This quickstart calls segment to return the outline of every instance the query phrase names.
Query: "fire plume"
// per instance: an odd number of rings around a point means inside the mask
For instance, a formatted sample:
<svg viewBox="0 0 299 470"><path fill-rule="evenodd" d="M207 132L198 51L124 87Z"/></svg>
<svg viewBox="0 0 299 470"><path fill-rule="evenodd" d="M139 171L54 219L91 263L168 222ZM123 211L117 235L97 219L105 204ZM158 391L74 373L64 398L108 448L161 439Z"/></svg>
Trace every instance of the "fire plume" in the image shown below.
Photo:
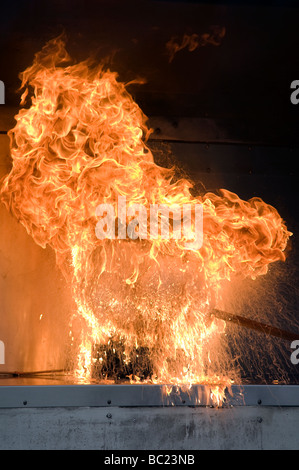
<svg viewBox="0 0 299 470"><path fill-rule="evenodd" d="M76 373L87 380L91 377L93 362L92 348L96 345L122 345L120 352L124 364L129 363L130 354L146 350L151 366L151 381L159 383L204 383L215 385L215 390L230 383L231 372L224 340L225 323L209 316L210 309L221 301L222 282L238 275L254 278L267 272L268 264L285 258L284 253L290 234L276 209L256 197L246 202L227 190L193 197L190 192L192 185L188 180L175 178L174 170L158 166L147 143L150 131L146 124L147 119L128 91L128 86L119 81L116 73L87 61L72 65L62 39L58 38L48 43L35 57L33 64L22 73L22 105L29 99L29 106L23 107L16 117L16 125L10 132L12 167L1 188L1 199L41 248L49 245L55 251L57 263L71 284L76 305L75 317L80 321L81 331L75 342ZM203 204L203 243L200 249L187 250L181 240L167 239L96 239L95 230L97 221L96 208L100 203L111 203L117 212L118 196L125 196L129 204L139 203L147 207L151 204Z"/></svg>

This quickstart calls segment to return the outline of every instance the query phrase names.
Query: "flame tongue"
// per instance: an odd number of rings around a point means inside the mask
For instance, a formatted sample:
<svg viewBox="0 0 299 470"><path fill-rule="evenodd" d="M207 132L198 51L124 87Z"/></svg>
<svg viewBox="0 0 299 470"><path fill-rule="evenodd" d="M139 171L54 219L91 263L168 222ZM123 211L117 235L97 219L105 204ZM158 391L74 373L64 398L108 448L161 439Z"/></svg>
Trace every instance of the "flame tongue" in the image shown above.
<svg viewBox="0 0 299 470"><path fill-rule="evenodd" d="M284 251L290 234L276 210L256 197L247 202L223 189L220 196L210 193L195 198L190 195L190 182L183 179L174 181L174 171L157 166L145 142L149 133L144 115L116 74L101 67L92 67L86 62L66 66L70 59L61 40L57 39L47 44L35 58L33 65L22 73L22 85L25 89L22 99L26 99L29 90L33 90L30 107L22 109L16 117L17 123L10 133L13 168L2 185L1 198L38 244L44 247L48 244L55 250L58 264L71 281L79 316L82 320L82 335L80 339L78 367L87 378L92 364L91 350L93 344L103 344L113 337L121 338L126 358L135 347L147 347L153 368L153 380L173 383L186 382L220 383L223 371L229 375L231 367L221 341L224 324L221 320L211 320L208 314L211 303L215 303L221 294L222 281L236 274L253 277L266 273L269 263L284 259ZM97 206L101 203L113 204L116 211L119 196L125 197L129 204L138 203L147 207L151 204L203 204L203 246L197 250L187 250L183 244L174 239L98 240L95 234Z"/></svg>

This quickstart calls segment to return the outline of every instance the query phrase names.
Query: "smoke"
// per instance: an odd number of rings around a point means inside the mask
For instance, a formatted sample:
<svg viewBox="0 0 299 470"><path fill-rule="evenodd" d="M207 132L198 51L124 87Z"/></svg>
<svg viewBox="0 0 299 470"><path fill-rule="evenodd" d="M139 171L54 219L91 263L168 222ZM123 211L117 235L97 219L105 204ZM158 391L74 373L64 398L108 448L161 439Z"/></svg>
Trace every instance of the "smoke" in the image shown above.
<svg viewBox="0 0 299 470"><path fill-rule="evenodd" d="M171 38L166 44L166 48L169 59L169 64L173 61L176 54L181 50L187 48L190 53L198 48L204 47L208 45L216 46L220 46L224 37L226 33L226 28L222 26L211 26L211 31L203 34L199 35L195 33L191 34L184 34L181 42L177 36Z"/></svg>

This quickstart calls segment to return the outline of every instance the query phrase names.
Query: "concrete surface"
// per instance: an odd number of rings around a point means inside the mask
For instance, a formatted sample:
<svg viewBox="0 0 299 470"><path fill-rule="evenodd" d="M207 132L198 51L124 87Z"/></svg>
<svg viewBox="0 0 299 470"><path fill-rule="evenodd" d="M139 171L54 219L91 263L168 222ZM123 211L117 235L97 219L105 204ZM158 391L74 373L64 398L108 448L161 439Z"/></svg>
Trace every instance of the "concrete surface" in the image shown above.
<svg viewBox="0 0 299 470"><path fill-rule="evenodd" d="M253 407L213 408L170 407L138 408L101 407L97 408L35 408L27 409L15 408L0 410L0 449L52 449L143 450L207 450L214 449L245 450L249 449L266 450L271 449L294 450L299 449L299 437L298 433L299 407Z"/></svg>

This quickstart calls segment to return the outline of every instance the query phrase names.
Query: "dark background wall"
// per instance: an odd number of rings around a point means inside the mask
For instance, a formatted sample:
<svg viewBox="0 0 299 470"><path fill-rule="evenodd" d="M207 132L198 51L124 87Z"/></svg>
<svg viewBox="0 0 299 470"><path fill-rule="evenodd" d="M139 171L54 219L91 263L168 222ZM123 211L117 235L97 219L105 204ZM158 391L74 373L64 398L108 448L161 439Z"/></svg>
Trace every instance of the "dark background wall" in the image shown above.
<svg viewBox="0 0 299 470"><path fill-rule="evenodd" d="M109 65L119 73L121 79L128 80L142 76L147 83L132 90L139 104L147 115L179 116L199 116L226 119L229 126L235 126L236 133L242 133L244 140L272 141L289 145L298 142L297 124L299 108L290 103L290 83L299 77L299 60L297 52L299 48L297 1L197 2L138 0L89 0L85 1L71 0L41 2L36 0L14 1L1 3L0 64L0 78L5 82L7 103L18 104L19 96L15 93L19 85L18 74L32 62L33 56L47 41L64 31L68 39L68 50L77 61L93 54L100 59L109 56ZM180 44L184 35L211 33L215 25L225 28L226 32L220 46L209 44L191 52L186 48L178 52L170 63L165 44L173 37Z"/></svg>

